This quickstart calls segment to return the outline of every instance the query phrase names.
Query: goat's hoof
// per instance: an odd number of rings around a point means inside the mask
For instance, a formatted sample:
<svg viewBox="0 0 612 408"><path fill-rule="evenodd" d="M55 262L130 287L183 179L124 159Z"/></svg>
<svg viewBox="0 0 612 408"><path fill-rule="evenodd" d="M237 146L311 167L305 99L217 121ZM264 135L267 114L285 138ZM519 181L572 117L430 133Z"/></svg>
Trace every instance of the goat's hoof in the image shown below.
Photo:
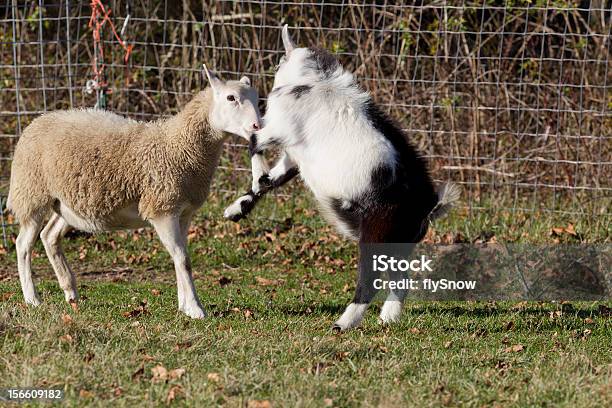
<svg viewBox="0 0 612 408"><path fill-rule="evenodd" d="M224 217L233 221L236 222L240 220L246 216L253 208L255 204L255 201L252 195L247 194L239 198L230 205L224 212Z"/></svg>
<svg viewBox="0 0 612 408"><path fill-rule="evenodd" d="M331 328L332 332L337 333L342 332L343 330L343 328L339 325L336 323L334 323Z"/></svg>
<svg viewBox="0 0 612 408"><path fill-rule="evenodd" d="M228 219L232 221L237 222L246 216L242 213L242 209L240 203L241 202L236 202L231 205L225 209L224 214L224 218Z"/></svg>
<svg viewBox="0 0 612 408"><path fill-rule="evenodd" d="M385 301L382 308L381 312L379 316L379 321L384 325L392 324L400 320L402 311L402 303L398 301Z"/></svg>
<svg viewBox="0 0 612 408"><path fill-rule="evenodd" d="M258 190L255 194L263 194L273 188L273 183L269 175L267 174L263 174L258 180Z"/></svg>
<svg viewBox="0 0 612 408"><path fill-rule="evenodd" d="M224 215L225 218L229 220L234 222L238 222L244 218L246 217L243 214L239 213L237 214L232 214Z"/></svg>

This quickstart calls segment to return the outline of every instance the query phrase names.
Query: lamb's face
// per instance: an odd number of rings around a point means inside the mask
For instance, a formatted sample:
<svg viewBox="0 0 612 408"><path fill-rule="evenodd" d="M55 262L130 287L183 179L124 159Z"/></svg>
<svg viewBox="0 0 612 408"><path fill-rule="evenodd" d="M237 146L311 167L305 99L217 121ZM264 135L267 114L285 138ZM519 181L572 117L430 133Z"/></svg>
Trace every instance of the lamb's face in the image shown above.
<svg viewBox="0 0 612 408"><path fill-rule="evenodd" d="M204 67L207 76L211 87L213 91L213 105L210 112L209 120L212 127L219 130L237 135L249 140L251 133L261 128L261 115L258 106L258 94L256 90L250 86L250 81L246 76L237 81L222 81Z"/></svg>

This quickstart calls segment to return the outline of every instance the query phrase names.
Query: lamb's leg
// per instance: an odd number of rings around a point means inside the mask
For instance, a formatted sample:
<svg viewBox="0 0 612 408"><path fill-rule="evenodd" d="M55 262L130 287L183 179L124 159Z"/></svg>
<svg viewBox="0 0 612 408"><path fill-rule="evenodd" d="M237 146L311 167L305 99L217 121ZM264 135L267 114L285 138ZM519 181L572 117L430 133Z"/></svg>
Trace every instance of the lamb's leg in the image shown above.
<svg viewBox="0 0 612 408"><path fill-rule="evenodd" d="M186 212L180 217L179 224L180 222L181 235L185 240L185 242L188 242L187 239L189 228L193 214L193 212ZM178 279L177 282L178 293L184 294L186 290L190 290L185 288L182 279ZM184 295L180 295L178 298L179 310L184 311L185 306L184 303Z"/></svg>
<svg viewBox="0 0 612 408"><path fill-rule="evenodd" d="M172 257L174 262L177 279L177 284L179 303L179 307L184 313L193 318L203 318L205 313L198 298L192 278L190 261L187 249L186 238L183 234L181 226L180 218L175 216L161 216L150 220L158 234L161 241Z"/></svg>
<svg viewBox="0 0 612 408"><path fill-rule="evenodd" d="M64 218L57 214L53 214L51 218L41 233L40 236L45 248L49 260L57 277L60 286L64 292L66 301L70 302L78 299L78 295L75 275L71 270L67 262L61 246L60 240L71 228Z"/></svg>
<svg viewBox="0 0 612 408"><path fill-rule="evenodd" d="M17 261L20 280L25 302L34 306L40 305L40 299L38 295L32 278L31 259L31 254L39 232L42 226L42 221L38 220L30 220L26 222L22 222L16 242Z"/></svg>
<svg viewBox="0 0 612 408"><path fill-rule="evenodd" d="M264 167L258 164L253 164L260 160L264 160L260 153L256 154L252 156L252 166L257 167L257 171L253 168L253 185L257 184L257 193L252 189L232 203L224 212L224 217L234 221L238 221L248 215L262 196L269 191L283 185L296 176L299 172L297 165L285 151L282 156L268 174L263 174L255 178L260 172L259 170Z"/></svg>

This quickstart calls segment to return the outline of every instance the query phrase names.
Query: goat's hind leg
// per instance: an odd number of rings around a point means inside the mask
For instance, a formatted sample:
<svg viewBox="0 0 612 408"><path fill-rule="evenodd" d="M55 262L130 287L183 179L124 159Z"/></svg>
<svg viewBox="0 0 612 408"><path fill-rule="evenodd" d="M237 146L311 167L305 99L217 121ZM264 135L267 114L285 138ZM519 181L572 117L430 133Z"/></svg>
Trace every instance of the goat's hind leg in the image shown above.
<svg viewBox="0 0 612 408"><path fill-rule="evenodd" d="M32 277L31 258L32 251L37 238L38 234L42 227L43 219L33 219L32 220L22 221L20 225L20 230L16 242L17 262L20 281L23 294L26 303L37 307L41 302L36 290Z"/></svg>
<svg viewBox="0 0 612 408"><path fill-rule="evenodd" d="M67 262L61 246L61 240L64 236L72 227L59 215L54 213L45 227L40 234L41 239L45 248L46 253L58 280L60 287L64 291L66 302L74 301L78 299L78 295L75 275L69 266Z"/></svg>
<svg viewBox="0 0 612 408"><path fill-rule="evenodd" d="M407 289L389 289L388 295L381 309L380 316L380 322L384 324L389 324L398 321L401 315L404 301L407 294ZM407 277L407 275L398 271L397 273L389 273L389 282L398 282Z"/></svg>
<svg viewBox="0 0 612 408"><path fill-rule="evenodd" d="M374 282L380 275L380 273L372 270L369 266L370 260L366 252L360 247L358 274L358 278L353 301L347 307L342 315L334 324L332 328L335 330L345 330L359 326L368 307L374 297L378 291L375 287Z"/></svg>

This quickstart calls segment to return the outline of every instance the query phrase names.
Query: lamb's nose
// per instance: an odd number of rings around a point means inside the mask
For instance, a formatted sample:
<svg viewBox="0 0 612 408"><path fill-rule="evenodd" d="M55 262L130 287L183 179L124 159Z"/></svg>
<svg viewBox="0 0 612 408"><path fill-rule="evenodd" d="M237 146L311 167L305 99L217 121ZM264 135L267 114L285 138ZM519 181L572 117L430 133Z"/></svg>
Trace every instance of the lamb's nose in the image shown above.
<svg viewBox="0 0 612 408"><path fill-rule="evenodd" d="M253 123L252 126L253 130L257 130L261 128L260 127L258 123Z"/></svg>

